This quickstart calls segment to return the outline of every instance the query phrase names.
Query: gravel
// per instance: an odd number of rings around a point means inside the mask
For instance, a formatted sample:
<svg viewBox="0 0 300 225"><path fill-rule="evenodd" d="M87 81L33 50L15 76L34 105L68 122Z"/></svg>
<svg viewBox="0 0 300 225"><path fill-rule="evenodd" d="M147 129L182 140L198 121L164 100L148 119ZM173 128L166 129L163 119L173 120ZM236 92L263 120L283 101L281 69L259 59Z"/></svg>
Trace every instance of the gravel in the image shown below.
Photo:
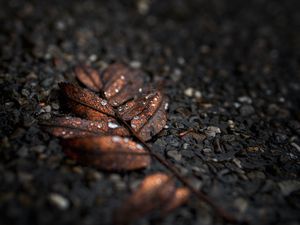
<svg viewBox="0 0 300 225"><path fill-rule="evenodd" d="M1 92L0 117L0 183L0 223L4 225L22 225L79 224L83 225L110 224L114 215L114 211L146 175L158 171L168 172L155 159L149 169L127 173L109 173L69 160L63 153L58 139L50 136L38 127L38 119L50 119L54 115L65 113L64 103L59 101L58 83L64 81L76 82L73 75L73 67L79 63L91 65L101 71L114 61L122 61L149 74L152 80L162 85L169 99L168 126L150 142L156 152L164 157L184 174L196 188L200 189L219 205L238 218L246 219L252 224L299 224L300 118L300 71L299 0L279 1L256 0L244 2L239 0L227 1L182 0L166 1L153 0L105 1L57 1L15 1L1 1L0 22L0 88ZM204 203L193 196L188 203L160 219L155 215L138 220L135 224L188 224L207 225L230 224L221 219Z"/></svg>

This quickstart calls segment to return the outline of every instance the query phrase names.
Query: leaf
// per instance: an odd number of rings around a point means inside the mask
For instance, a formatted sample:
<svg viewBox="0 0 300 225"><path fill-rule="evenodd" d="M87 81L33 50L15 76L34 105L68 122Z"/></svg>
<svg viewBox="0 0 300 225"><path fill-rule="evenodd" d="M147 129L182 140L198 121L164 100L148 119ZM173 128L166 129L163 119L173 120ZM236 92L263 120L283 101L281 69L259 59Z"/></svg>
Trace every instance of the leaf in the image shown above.
<svg viewBox="0 0 300 225"><path fill-rule="evenodd" d="M118 107L118 111L121 116L123 120L127 121L130 120L131 126L135 132L139 134L140 138L146 141L150 139L159 132L163 129L166 124L167 119L166 115L166 111L168 106L168 104L162 94L158 91L145 95L138 99L130 101L123 105Z"/></svg>
<svg viewBox="0 0 300 225"><path fill-rule="evenodd" d="M115 222L117 224L128 224L133 221L151 212L156 211L162 216L170 212L186 202L190 195L190 190L184 187L180 188L176 188L174 181L171 177L163 173L154 173L156 174L149 175L143 180L137 189L127 200L123 202L122 206L118 209Z"/></svg>
<svg viewBox="0 0 300 225"><path fill-rule="evenodd" d="M107 104L106 100L101 98L94 93L86 89L84 89L76 85L68 83L60 83L59 86L64 96L68 99L75 102L76 103L89 108L97 111L104 114L113 116L114 115L114 111L111 105Z"/></svg>
<svg viewBox="0 0 300 225"><path fill-rule="evenodd" d="M104 71L103 75L104 89L103 87L104 96L107 98L109 103L113 106L118 106L135 97L140 93L142 93L145 86L146 78L145 74L139 70L131 68L123 64L119 63L116 63L111 65Z"/></svg>
<svg viewBox="0 0 300 225"><path fill-rule="evenodd" d="M92 121L74 117L55 117L48 121L40 123L44 128L48 132L54 136L63 138L67 138L82 137L96 135L112 135L129 136L128 130L121 126L117 122L97 121Z"/></svg>
<svg viewBox="0 0 300 225"><path fill-rule="evenodd" d="M175 189L174 180L166 174L162 173L156 173L146 177L142 182L134 193L123 203L121 207L117 212L115 224L127 224L136 219L145 215L158 208L163 208L171 200L175 193Z"/></svg>
<svg viewBox="0 0 300 225"><path fill-rule="evenodd" d="M87 66L76 66L74 70L76 76L79 81L91 90L96 92L100 92L103 86L100 75L97 70Z"/></svg>
<svg viewBox="0 0 300 225"><path fill-rule="evenodd" d="M162 130L166 124L167 119L166 112L166 108L168 104L164 96L158 91L152 90L150 93L149 88L144 88L144 82L146 79L143 73L138 70L129 67L119 63L116 63L109 66L104 72L102 78L104 84L103 89L104 95L108 101L99 97L93 93L87 90L71 84L60 84L62 91L69 100L65 103L71 111L78 116L91 120L98 121L103 120L108 121L111 116L114 116L114 111L113 106L118 106L117 110L123 120L130 121L131 126L141 139L147 141ZM85 72L84 75L80 75L86 79L87 76ZM86 86L90 85L85 82Z"/></svg>
<svg viewBox="0 0 300 225"><path fill-rule="evenodd" d="M101 136L97 137L90 137L76 138L66 139L62 140L62 144L64 148L66 154L70 157L75 160L86 164L91 165L104 170L113 171L126 171L140 169L144 168L149 166L151 161L150 156L141 145L135 142L123 137L117 136Z"/></svg>
<svg viewBox="0 0 300 225"><path fill-rule="evenodd" d="M174 210L181 205L187 202L188 198L190 197L191 193L189 189L185 187L180 187L182 188L177 188L173 197L164 207L162 210L162 214L167 214Z"/></svg>
<svg viewBox="0 0 300 225"><path fill-rule="evenodd" d="M85 118L89 120L96 121L100 121L102 120L106 121L111 120L116 120L111 117L105 114L84 105L71 100L69 100L65 102L66 107L73 113L78 116L81 117Z"/></svg>

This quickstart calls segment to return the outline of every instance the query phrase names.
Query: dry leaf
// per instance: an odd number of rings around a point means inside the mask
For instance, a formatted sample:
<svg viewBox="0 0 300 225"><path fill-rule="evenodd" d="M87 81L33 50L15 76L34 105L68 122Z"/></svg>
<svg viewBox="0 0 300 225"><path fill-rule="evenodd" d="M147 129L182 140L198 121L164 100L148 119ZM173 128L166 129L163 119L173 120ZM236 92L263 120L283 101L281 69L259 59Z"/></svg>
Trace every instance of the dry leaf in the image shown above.
<svg viewBox="0 0 300 225"><path fill-rule="evenodd" d="M126 138L118 136L101 136L97 137L92 137L74 138L61 140L65 151L68 156L75 160L86 164L91 165L104 170L113 171L124 171L140 169L150 166L150 157L147 151L139 144Z"/></svg>
<svg viewBox="0 0 300 225"><path fill-rule="evenodd" d="M108 122L103 120L101 121L92 121L74 117L57 117L51 119L51 121L42 124L45 130L53 135L57 137L65 138L82 137L96 135L110 135L129 136L128 130L121 126L116 122Z"/></svg>
<svg viewBox="0 0 300 225"><path fill-rule="evenodd" d="M97 92L101 91L103 85L102 84L101 78L100 75L97 70L87 66L76 66L74 70L76 76L79 81L91 90Z"/></svg>

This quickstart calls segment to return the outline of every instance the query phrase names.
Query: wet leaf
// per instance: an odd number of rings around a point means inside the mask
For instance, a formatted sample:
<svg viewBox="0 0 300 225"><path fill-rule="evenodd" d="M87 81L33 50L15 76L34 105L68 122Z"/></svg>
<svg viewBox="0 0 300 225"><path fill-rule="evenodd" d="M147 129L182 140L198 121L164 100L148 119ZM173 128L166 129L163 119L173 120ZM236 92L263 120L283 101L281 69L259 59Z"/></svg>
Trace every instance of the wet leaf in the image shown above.
<svg viewBox="0 0 300 225"><path fill-rule="evenodd" d="M104 170L113 171L124 171L140 169L150 166L150 157L147 151L139 144L126 138L118 136L100 136L98 137L90 137L76 138L66 139L62 140L62 144L67 155L73 159L88 165L96 166L96 167Z"/></svg>
<svg viewBox="0 0 300 225"><path fill-rule="evenodd" d="M161 93L157 91L146 95L138 99L130 101L123 105L118 108L118 111L122 118L122 119L126 121L130 120L131 127L137 132L142 139L147 141L163 129L166 124L167 119L166 115L166 111L168 106L167 102Z"/></svg>
<svg viewBox="0 0 300 225"><path fill-rule="evenodd" d="M97 111L104 114L113 116L114 115L114 111L111 105L107 104L106 100L99 97L99 96L92 92L86 89L84 89L76 85L68 83L60 83L59 86L63 94L68 100L89 108Z"/></svg>
<svg viewBox="0 0 300 225"><path fill-rule="evenodd" d="M158 91L153 90L150 92L149 88L145 88L144 81L146 80L145 76L142 72L119 63L116 63L109 66L104 72L102 78L104 85L102 90L108 101L87 90L71 84L64 83L60 85L65 96L67 96L68 100L66 104L71 111L78 116L91 120L98 121L102 120L107 121L114 115L113 106L118 106L117 109L123 120L128 121L133 129L139 136L142 139L146 141L149 140L163 129L166 124L167 119L166 114L166 108L168 104L164 96ZM87 75L81 67L80 67L82 76L82 80L87 79ZM89 87L89 83L85 82L86 86Z"/></svg>
<svg viewBox="0 0 300 225"><path fill-rule="evenodd" d="M112 120L116 120L111 117L105 114L84 105L71 100L69 100L65 102L65 105L71 112L80 117L82 117L89 120L96 121L102 121L100 120L108 121L109 119Z"/></svg>
<svg viewBox="0 0 300 225"><path fill-rule="evenodd" d="M164 208L172 198L175 193L175 187L173 179L167 175L162 173L155 173L155 174L147 176L142 182L139 186L137 190L125 201L117 213L116 220L116 224L127 224L134 220L147 214L158 208Z"/></svg>
<svg viewBox="0 0 300 225"><path fill-rule="evenodd" d="M145 88L146 77L144 73L139 70L131 68L123 64L119 63L116 63L111 65L104 71L103 76L104 87L103 90L104 94L108 101L112 106L118 106L133 98L139 94L143 92L143 88Z"/></svg>
<svg viewBox="0 0 300 225"><path fill-rule="evenodd" d="M76 66L74 70L76 76L79 81L91 90L97 92L101 91L103 85L102 84L101 78L100 75L97 70L87 66Z"/></svg>
<svg viewBox="0 0 300 225"><path fill-rule="evenodd" d="M121 126L116 122L107 121L101 120L103 121L92 121L74 117L55 117L49 121L45 121L40 123L44 128L48 132L53 135L57 137L66 138L83 137L87 136L104 135L112 135L129 136L128 130Z"/></svg>

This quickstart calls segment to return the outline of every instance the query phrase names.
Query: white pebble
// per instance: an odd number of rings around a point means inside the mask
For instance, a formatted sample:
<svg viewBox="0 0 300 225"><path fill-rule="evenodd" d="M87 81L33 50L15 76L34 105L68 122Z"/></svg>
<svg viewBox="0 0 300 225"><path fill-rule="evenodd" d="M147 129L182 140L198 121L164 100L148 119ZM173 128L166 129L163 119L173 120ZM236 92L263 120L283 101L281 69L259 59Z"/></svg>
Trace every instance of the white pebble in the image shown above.
<svg viewBox="0 0 300 225"><path fill-rule="evenodd" d="M129 65L133 68L136 68L137 69L141 67L141 62L137 61L133 61L129 63L131 64Z"/></svg>
<svg viewBox="0 0 300 225"><path fill-rule="evenodd" d="M196 98L202 98L202 93L199 91L195 91L195 94L194 94Z"/></svg>
<svg viewBox="0 0 300 225"><path fill-rule="evenodd" d="M238 98L239 103L240 102L243 103L251 104L252 103L252 99L250 97L246 96L242 96Z"/></svg>
<svg viewBox="0 0 300 225"><path fill-rule="evenodd" d="M167 110L169 105L168 103L165 103L164 109Z"/></svg>
<svg viewBox="0 0 300 225"><path fill-rule="evenodd" d="M96 56L98 55L93 54L89 56L89 60L92 62L96 61L98 57Z"/></svg>
<svg viewBox="0 0 300 225"><path fill-rule="evenodd" d="M49 198L50 202L56 206L60 209L64 210L68 208L69 206L69 202L66 198L59 194L53 193L51 194L50 194Z"/></svg>
<svg viewBox="0 0 300 225"><path fill-rule="evenodd" d="M208 126L205 131L206 135L210 137L215 137L217 133L218 134L222 132L221 131L219 127L212 126Z"/></svg>
<svg viewBox="0 0 300 225"><path fill-rule="evenodd" d="M194 92L193 88L189 87L191 88L187 88L184 92L185 95L189 97L192 97L193 96L193 92Z"/></svg>

